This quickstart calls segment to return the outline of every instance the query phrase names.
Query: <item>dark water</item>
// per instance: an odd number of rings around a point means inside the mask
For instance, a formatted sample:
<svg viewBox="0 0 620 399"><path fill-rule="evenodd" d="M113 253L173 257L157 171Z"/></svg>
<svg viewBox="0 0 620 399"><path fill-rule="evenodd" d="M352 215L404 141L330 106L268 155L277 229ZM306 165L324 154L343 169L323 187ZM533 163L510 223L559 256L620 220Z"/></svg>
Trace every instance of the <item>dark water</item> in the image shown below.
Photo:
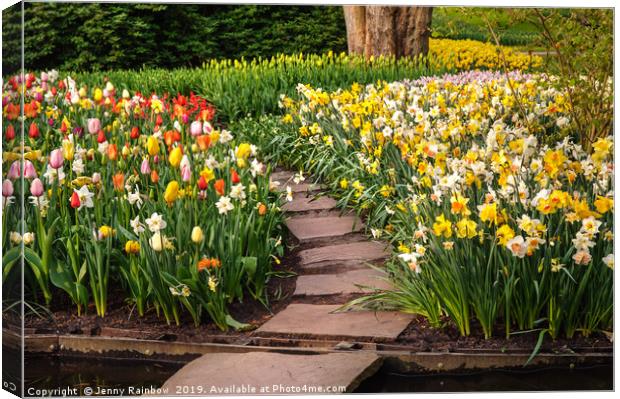
<svg viewBox="0 0 620 399"><path fill-rule="evenodd" d="M500 370L489 370L434 374L401 374L393 372L384 367L379 372L362 383L356 393L405 392L462 392L485 391L534 391L613 390L613 366L610 364L587 367L564 367ZM25 360L25 396L45 396L52 389L65 390L52 392L53 396L68 396L99 395L114 396L150 393L157 394L157 391L146 392L144 388L156 389L162 385L168 378L182 367L184 363L137 360L117 360L45 355L47 356L27 356ZM19 363L19 353L3 348L3 381L19 380L9 365Z"/></svg>
<svg viewBox="0 0 620 399"><path fill-rule="evenodd" d="M51 392L52 396L94 396L98 395L113 396L146 394L150 393L158 394L154 391L149 392L144 389L158 389L171 376L182 367L185 363L138 360L119 360L46 355L48 356L26 356L24 364L25 368L25 396L44 396L54 389L60 390ZM12 378L3 370L3 381ZM19 360L19 353L13 353L8 356ZM3 364L7 359L6 350L3 352Z"/></svg>
<svg viewBox="0 0 620 399"><path fill-rule="evenodd" d="M376 374L363 382L356 391L357 393L440 392L509 391L568 391L591 390L613 390L613 364L586 367L560 367L517 369L503 370L499 369L435 374L401 374L382 369Z"/></svg>

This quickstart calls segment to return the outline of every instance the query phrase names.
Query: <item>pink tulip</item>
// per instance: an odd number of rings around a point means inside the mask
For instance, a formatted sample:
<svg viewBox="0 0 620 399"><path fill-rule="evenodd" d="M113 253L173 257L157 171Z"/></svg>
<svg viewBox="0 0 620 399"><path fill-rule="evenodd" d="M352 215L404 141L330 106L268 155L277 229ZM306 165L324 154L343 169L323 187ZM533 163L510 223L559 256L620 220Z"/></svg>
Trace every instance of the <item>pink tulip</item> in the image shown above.
<svg viewBox="0 0 620 399"><path fill-rule="evenodd" d="M183 114L182 116L182 120L184 124L187 124L189 120L189 116L187 114Z"/></svg>
<svg viewBox="0 0 620 399"><path fill-rule="evenodd" d="M49 78L47 73L46 72L42 72L41 75L41 80L42 82L46 82L48 79Z"/></svg>
<svg viewBox="0 0 620 399"><path fill-rule="evenodd" d="M205 134L209 134L211 133L213 129L210 123L209 122L205 122L203 126L203 133Z"/></svg>
<svg viewBox="0 0 620 399"><path fill-rule="evenodd" d="M190 128L190 132L192 136L198 136L202 134L202 123L199 121L195 121L191 123Z"/></svg>
<svg viewBox="0 0 620 399"><path fill-rule="evenodd" d="M191 168L186 166L181 169L181 175L182 181L187 182L189 182L191 179Z"/></svg>
<svg viewBox="0 0 620 399"><path fill-rule="evenodd" d="M2 193L3 197L9 197L13 195L13 186L12 182L8 179L5 179L2 184Z"/></svg>
<svg viewBox="0 0 620 399"><path fill-rule="evenodd" d="M63 165L64 159L62 151L62 149L56 149L51 152L50 157L49 165L53 168L55 169L59 169Z"/></svg>
<svg viewBox="0 0 620 399"><path fill-rule="evenodd" d="M87 122L87 124L88 130L90 134L97 134L101 128L101 121L97 118L89 118Z"/></svg>
<svg viewBox="0 0 620 399"><path fill-rule="evenodd" d="M37 174L34 166L32 162L28 160L24 160L24 176L26 179L30 179L37 178Z"/></svg>
<svg viewBox="0 0 620 399"><path fill-rule="evenodd" d="M91 177L93 183L96 184L101 181L101 177L100 173L96 172L94 174L93 172L92 179Z"/></svg>
<svg viewBox="0 0 620 399"><path fill-rule="evenodd" d="M153 162L156 164L158 164L159 160L159 156L157 155L156 154L153 158Z"/></svg>
<svg viewBox="0 0 620 399"><path fill-rule="evenodd" d="M30 189L31 194L36 197L40 197L44 192L44 187L42 182L39 178L35 178L32 182Z"/></svg>
<svg viewBox="0 0 620 399"><path fill-rule="evenodd" d="M9 179L14 180L19 178L21 174L20 161L14 161L11 165L9 171L8 170L7 176Z"/></svg>
<svg viewBox="0 0 620 399"><path fill-rule="evenodd" d="M149 163L147 158L144 158L141 164L141 168L140 169L141 173L145 175L150 174L151 170Z"/></svg>

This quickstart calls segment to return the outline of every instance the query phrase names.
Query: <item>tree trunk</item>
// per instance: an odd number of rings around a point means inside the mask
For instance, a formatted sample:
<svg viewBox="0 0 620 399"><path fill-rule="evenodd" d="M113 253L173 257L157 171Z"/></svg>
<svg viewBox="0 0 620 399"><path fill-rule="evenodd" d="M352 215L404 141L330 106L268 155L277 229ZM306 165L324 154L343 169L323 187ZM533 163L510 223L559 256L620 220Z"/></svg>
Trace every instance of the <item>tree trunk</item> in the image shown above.
<svg viewBox="0 0 620 399"><path fill-rule="evenodd" d="M385 55L391 55L396 54L396 35L394 19L395 17L395 8L384 6L366 6L366 26L365 49L364 53L366 57Z"/></svg>
<svg viewBox="0 0 620 399"><path fill-rule="evenodd" d="M344 12L347 31L348 48L350 54L362 54L366 56L393 55L397 57L424 55L428 54L432 11L432 7L400 7L378 6L344 6Z"/></svg>
<svg viewBox="0 0 620 399"><path fill-rule="evenodd" d="M351 54L363 54L364 50L366 33L366 29L365 6L343 6L344 12L347 35L348 51Z"/></svg>

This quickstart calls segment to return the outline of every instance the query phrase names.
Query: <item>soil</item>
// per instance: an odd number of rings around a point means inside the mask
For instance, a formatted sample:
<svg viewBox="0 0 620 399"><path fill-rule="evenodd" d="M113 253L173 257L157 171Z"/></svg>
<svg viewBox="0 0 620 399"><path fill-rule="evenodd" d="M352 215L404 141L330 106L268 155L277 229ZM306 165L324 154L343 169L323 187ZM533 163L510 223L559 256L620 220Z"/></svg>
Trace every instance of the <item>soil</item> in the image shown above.
<svg viewBox="0 0 620 399"><path fill-rule="evenodd" d="M50 305L51 316L43 318L35 315L25 315L25 333L34 334L70 334L92 336L101 335L184 342L213 342L224 341L228 342L235 337L243 338L251 336L251 331L242 332L233 330L221 331L214 323L204 322L196 328L189 315L184 312L180 314L180 325L166 323L164 318L157 315L154 309L147 310L142 318L138 316L133 306L124 301L125 293L119 290L108 294L108 307L105 318L97 317L92 303L85 315L78 316L74 305L69 302L57 301ZM229 310L232 317L239 322L249 324L257 328L278 312L286 307L292 300L298 271L295 267L297 260L296 250L287 253L275 271L285 274L292 273L291 277L272 277L268 282L266 288L268 300L268 306L246 294L243 302L236 302L230 305ZM4 313L3 318L3 326L15 329L20 323L14 314Z"/></svg>

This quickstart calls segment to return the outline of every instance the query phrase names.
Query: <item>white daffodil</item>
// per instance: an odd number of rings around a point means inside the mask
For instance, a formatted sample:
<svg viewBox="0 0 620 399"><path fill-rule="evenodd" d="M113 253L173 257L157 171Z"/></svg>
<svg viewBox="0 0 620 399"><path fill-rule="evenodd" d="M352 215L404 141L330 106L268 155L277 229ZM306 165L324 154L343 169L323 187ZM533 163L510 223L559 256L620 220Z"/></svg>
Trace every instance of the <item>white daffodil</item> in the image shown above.
<svg viewBox="0 0 620 399"><path fill-rule="evenodd" d="M94 207L94 200L93 202L94 193L89 192L88 186L84 185L78 190L74 189L74 192L77 193L80 203L78 210L80 210L84 207L90 208Z"/></svg>
<svg viewBox="0 0 620 399"><path fill-rule="evenodd" d="M225 196L221 196L216 204L219 214L226 214L230 211L234 209L234 206L231 201L229 197Z"/></svg>
<svg viewBox="0 0 620 399"><path fill-rule="evenodd" d="M76 174L80 175L84 172L85 168L85 166L83 160L79 158L78 158L74 160L72 165L72 169Z"/></svg>
<svg viewBox="0 0 620 399"><path fill-rule="evenodd" d="M156 212L154 212L151 216L151 217L145 220L148 227L150 231L155 233L160 231L164 229L167 225L166 221L162 219L164 218Z"/></svg>
<svg viewBox="0 0 620 399"><path fill-rule="evenodd" d="M232 187L230 193L230 197L234 199L243 200L245 200L246 196L244 184L240 183L233 186Z"/></svg>
<svg viewBox="0 0 620 399"><path fill-rule="evenodd" d="M145 227L140 221L139 216L137 216L129 222L135 234L138 235L143 232L145 231Z"/></svg>
<svg viewBox="0 0 620 399"><path fill-rule="evenodd" d="M139 188L136 186L135 190L133 193L129 193L127 196L128 201L131 205L135 205L139 208L142 206L143 202L139 192Z"/></svg>

